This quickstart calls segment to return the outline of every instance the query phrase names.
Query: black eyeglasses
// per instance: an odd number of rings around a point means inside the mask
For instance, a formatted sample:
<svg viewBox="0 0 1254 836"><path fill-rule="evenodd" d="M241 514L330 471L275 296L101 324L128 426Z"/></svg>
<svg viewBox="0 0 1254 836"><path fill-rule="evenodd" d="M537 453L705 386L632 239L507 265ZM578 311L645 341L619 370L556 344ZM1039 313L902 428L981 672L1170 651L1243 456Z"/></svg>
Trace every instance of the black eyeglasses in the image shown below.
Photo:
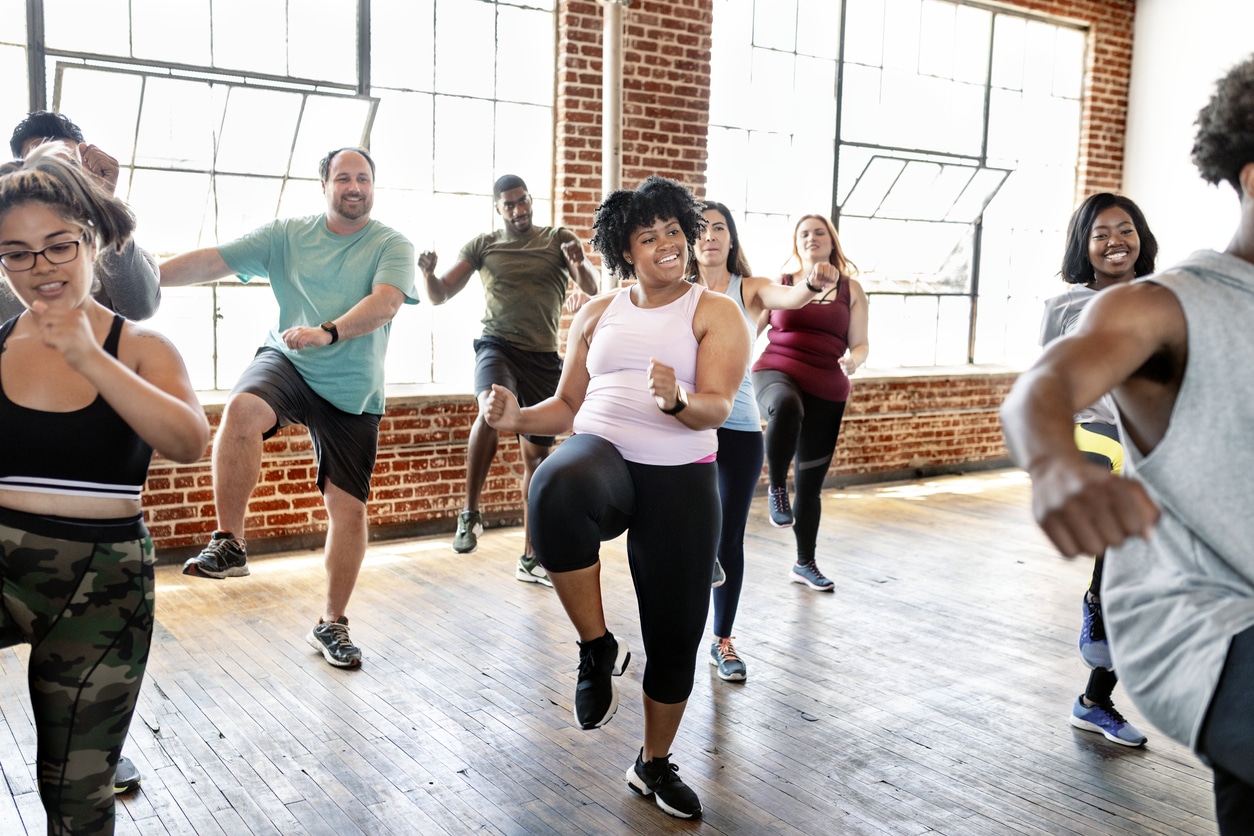
<svg viewBox="0 0 1254 836"><path fill-rule="evenodd" d="M82 238L71 241L56 243L38 251L12 251L0 255L0 265L10 272L24 272L33 269L36 257L42 255L49 264L57 265L72 262L77 256Z"/></svg>

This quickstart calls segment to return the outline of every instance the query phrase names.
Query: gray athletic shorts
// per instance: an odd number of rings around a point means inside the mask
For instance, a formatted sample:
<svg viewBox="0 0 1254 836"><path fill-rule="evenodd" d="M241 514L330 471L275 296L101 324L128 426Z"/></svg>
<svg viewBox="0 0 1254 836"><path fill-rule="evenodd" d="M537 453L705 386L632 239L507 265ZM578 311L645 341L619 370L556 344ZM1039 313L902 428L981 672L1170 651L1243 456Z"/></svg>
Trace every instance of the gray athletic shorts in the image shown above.
<svg viewBox="0 0 1254 836"><path fill-rule="evenodd" d="M261 347L232 389L231 396L244 392L259 397L271 407L278 417L278 422L262 435L266 440L289 424L302 424L307 428L313 444L318 466L316 483L320 491L324 492L327 479L364 503L368 501L371 477L376 458L380 415L368 413L358 415L345 412L332 405L311 389L289 359L273 347Z"/></svg>

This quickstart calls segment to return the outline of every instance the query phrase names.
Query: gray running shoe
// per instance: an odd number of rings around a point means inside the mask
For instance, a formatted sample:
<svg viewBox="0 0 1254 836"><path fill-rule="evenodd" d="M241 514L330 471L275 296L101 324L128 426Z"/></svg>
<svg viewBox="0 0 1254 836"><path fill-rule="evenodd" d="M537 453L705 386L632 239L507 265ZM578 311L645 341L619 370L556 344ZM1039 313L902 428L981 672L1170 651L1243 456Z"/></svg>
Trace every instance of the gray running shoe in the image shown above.
<svg viewBox="0 0 1254 836"><path fill-rule="evenodd" d="M344 668L356 668L361 665L362 657L360 649L353 644L349 636L347 616L341 616L336 621L328 623L320 619L318 624L310 632L307 637L307 642L321 653L331 665Z"/></svg>
<svg viewBox="0 0 1254 836"><path fill-rule="evenodd" d="M113 790L115 794L122 794L133 791L139 787L142 779L141 773L131 760L121 755L115 769L115 777Z"/></svg>
<svg viewBox="0 0 1254 836"><path fill-rule="evenodd" d="M183 568L183 574L218 579L247 576L251 573L247 563L246 543L244 539L235 537L231 532L219 530L213 533L210 541L200 554L186 561Z"/></svg>

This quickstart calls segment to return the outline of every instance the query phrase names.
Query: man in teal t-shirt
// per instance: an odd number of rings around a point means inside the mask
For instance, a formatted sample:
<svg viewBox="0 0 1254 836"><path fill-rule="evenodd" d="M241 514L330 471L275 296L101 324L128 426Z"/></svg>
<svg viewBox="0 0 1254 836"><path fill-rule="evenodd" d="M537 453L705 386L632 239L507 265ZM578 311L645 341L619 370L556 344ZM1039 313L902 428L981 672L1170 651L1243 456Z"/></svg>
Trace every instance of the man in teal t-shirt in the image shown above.
<svg viewBox="0 0 1254 836"><path fill-rule="evenodd" d="M460 554L473 552L484 527L478 501L498 445L498 433L484 421L484 402L494 383L508 388L524 407L553 396L561 371L558 341L560 317L569 279L587 294L597 294L598 275L584 256L583 248L573 233L562 227L539 227L532 224L532 199L523 180L515 175L503 175L494 183L494 201L505 228L476 236L461 249L456 262L441 276L434 275L438 256L433 252L422 252L418 260L432 304L439 305L458 294L477 270L484 286L486 307L482 335L473 342L476 355L474 390L480 409L470 433L467 460L467 506L460 512L452 549ZM514 575L518 580L552 586L526 535L527 493L532 473L552 449L554 437L519 435L524 470L522 482L525 544Z"/></svg>
<svg viewBox="0 0 1254 836"><path fill-rule="evenodd" d="M375 163L363 149L343 148L331 152L318 164L328 211L320 216L276 220L230 243L177 256L161 265L162 286L195 284L235 274L245 281L254 276L268 278L279 306L279 322L231 391L214 444L213 473L218 526L205 550L185 563L184 574L217 578L249 575L243 532L248 501L258 481L264 440L288 424L305 424L311 436L318 464L317 480L329 518L326 555L328 589L324 613L306 639L334 666L355 668L361 664L361 651L350 641L345 611L364 557L367 541L367 501L377 448L378 426L384 407L384 362L391 320L403 304L416 304L413 246L403 235L371 219Z"/></svg>

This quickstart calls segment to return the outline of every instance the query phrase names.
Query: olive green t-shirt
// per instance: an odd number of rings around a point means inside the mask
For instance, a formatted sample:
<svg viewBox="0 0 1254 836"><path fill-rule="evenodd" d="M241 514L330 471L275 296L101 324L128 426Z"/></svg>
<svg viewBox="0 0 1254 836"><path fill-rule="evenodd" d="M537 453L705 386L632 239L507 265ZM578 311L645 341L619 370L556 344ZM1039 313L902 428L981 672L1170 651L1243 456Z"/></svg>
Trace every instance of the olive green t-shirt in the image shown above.
<svg viewBox="0 0 1254 836"><path fill-rule="evenodd" d="M504 229L479 235L464 246L458 256L479 271L485 294L486 310L482 321L484 335L496 337L522 350L540 352L557 352L559 322L570 276L561 243L578 239L566 228L534 227L522 237L511 237Z"/></svg>

